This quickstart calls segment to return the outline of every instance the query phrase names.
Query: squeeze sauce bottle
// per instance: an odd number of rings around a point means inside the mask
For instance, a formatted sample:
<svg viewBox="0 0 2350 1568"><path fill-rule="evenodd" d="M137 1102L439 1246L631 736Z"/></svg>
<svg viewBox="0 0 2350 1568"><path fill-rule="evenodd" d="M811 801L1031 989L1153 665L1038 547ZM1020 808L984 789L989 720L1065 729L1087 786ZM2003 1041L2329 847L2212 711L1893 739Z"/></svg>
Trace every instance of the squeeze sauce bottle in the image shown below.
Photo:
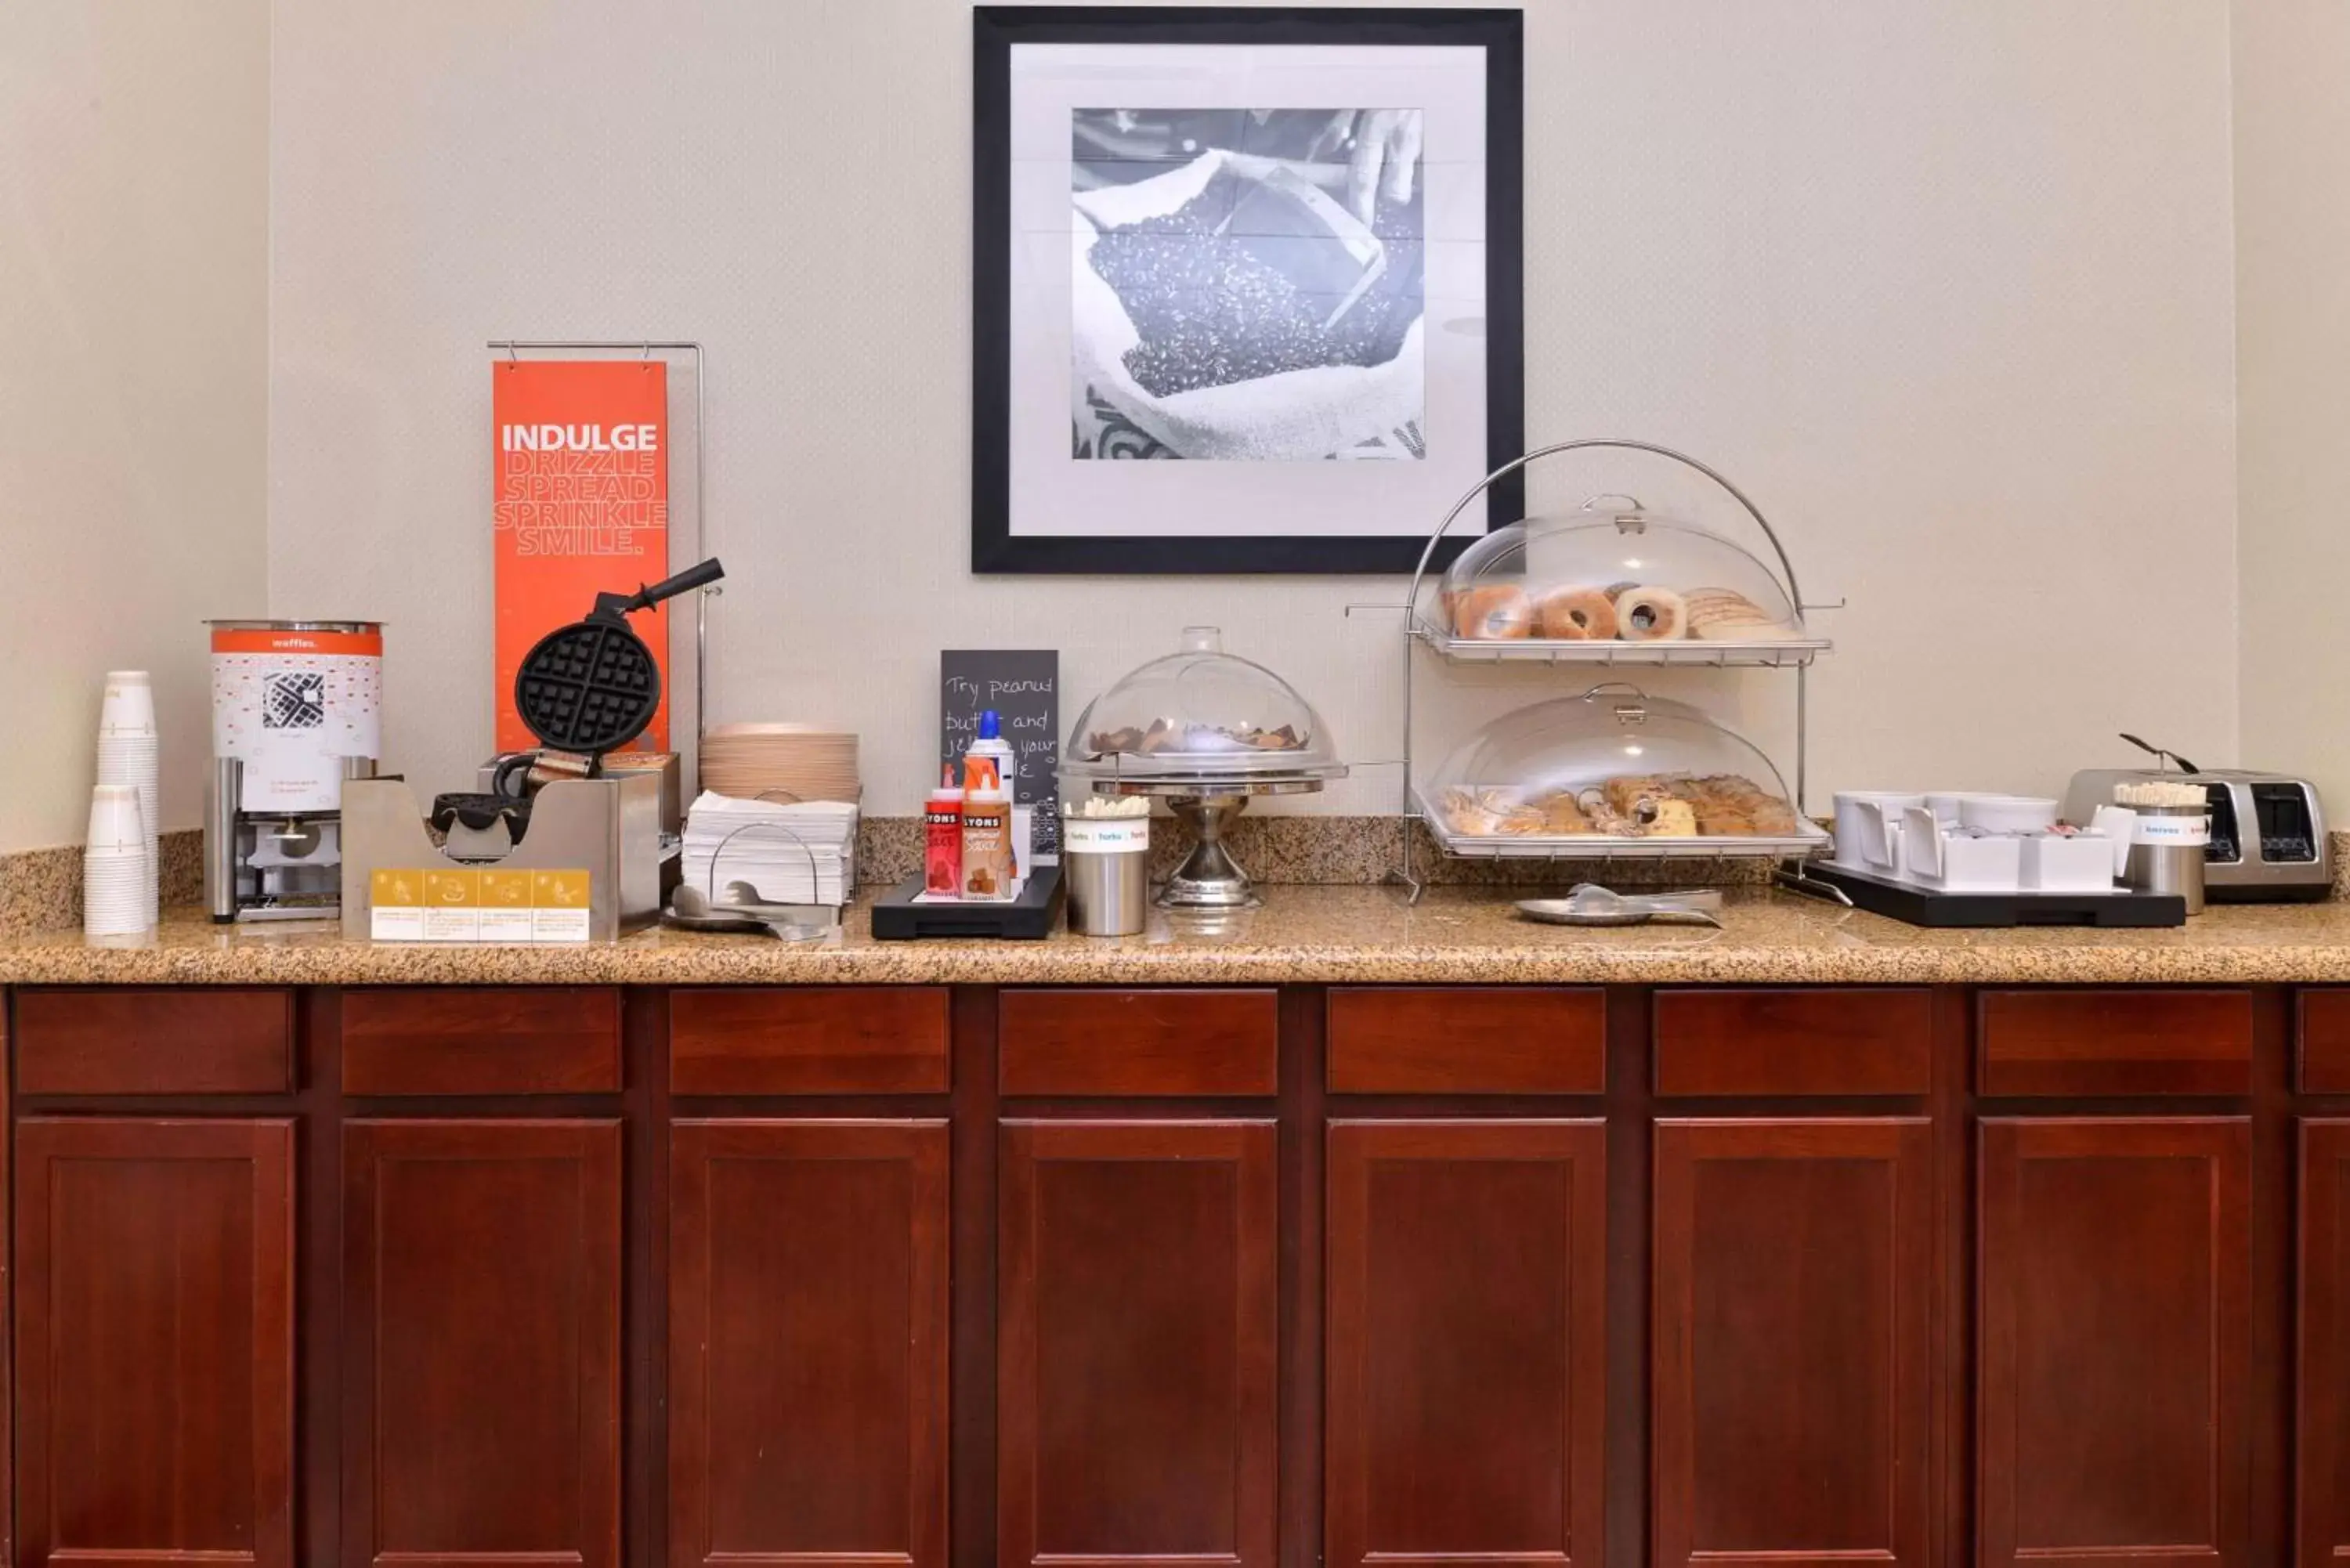
<svg viewBox="0 0 2350 1568"><path fill-rule="evenodd" d="M966 796L983 791L1001 793L1007 804L1006 841L1012 858L1010 876L1015 878L1026 876L1029 846L1018 842L1019 836L1009 831L1008 803L1014 799L1017 771L1015 753L1010 742L1001 737L1001 716L995 710L983 710L978 717L978 735L965 755L963 782Z"/></svg>
<svg viewBox="0 0 2350 1568"><path fill-rule="evenodd" d="M945 769L941 786L931 792L926 803L925 891L937 896L960 897L962 890L962 832L963 792L953 784L951 766Z"/></svg>

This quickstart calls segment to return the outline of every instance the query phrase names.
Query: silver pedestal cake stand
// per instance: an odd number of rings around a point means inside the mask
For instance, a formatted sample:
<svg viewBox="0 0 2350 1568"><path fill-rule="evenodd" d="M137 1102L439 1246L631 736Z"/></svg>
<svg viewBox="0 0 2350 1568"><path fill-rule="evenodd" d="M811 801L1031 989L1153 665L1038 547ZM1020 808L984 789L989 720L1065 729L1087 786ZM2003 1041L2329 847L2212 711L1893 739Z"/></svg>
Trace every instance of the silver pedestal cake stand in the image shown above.
<svg viewBox="0 0 2350 1568"><path fill-rule="evenodd" d="M1263 903L1246 872L1230 857L1225 834L1253 796L1319 793L1329 777L1345 775L1341 765L1284 774L1236 774L1210 777L1098 777L1081 781L1097 794L1146 795L1163 799L1193 837L1193 847L1155 898L1159 906L1172 909L1229 909L1256 908Z"/></svg>

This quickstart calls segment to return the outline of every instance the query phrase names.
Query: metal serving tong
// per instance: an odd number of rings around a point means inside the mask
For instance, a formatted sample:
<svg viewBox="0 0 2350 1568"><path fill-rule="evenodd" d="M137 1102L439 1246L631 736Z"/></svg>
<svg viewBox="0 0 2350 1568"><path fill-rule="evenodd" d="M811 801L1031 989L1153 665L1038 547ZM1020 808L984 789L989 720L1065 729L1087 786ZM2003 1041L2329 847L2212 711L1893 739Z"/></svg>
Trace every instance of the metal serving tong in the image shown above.
<svg viewBox="0 0 2350 1568"><path fill-rule="evenodd" d="M1537 898L1519 900L1514 907L1528 918L1541 922L1573 926L1612 927L1648 922L1694 924L1721 929L1722 895L1718 890L1701 889L1648 894L1623 894L1599 885L1587 883L1575 886L1565 898Z"/></svg>

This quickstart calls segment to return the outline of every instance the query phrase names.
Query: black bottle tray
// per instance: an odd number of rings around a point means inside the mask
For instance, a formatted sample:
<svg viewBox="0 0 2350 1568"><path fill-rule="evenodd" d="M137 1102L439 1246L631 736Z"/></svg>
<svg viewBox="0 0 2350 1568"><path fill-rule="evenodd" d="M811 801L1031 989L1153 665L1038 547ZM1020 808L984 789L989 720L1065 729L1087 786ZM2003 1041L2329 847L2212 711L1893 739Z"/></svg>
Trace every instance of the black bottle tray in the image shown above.
<svg viewBox="0 0 2350 1568"><path fill-rule="evenodd" d="M1059 866L1041 867L1027 879L1019 897L1011 901L916 902L926 886L923 875L913 875L874 900L871 909L871 933L876 940L893 940L931 938L1043 940L1052 935L1060 923L1064 888Z"/></svg>
<svg viewBox="0 0 2350 1568"><path fill-rule="evenodd" d="M2177 895L2123 890L2102 894L2026 891L2001 892L1946 892L1825 863L1813 863L1804 867L1806 877L1842 889L1858 908L1921 927L1948 929L2033 926L2076 926L2116 929L2179 927L2187 920L2184 898Z"/></svg>

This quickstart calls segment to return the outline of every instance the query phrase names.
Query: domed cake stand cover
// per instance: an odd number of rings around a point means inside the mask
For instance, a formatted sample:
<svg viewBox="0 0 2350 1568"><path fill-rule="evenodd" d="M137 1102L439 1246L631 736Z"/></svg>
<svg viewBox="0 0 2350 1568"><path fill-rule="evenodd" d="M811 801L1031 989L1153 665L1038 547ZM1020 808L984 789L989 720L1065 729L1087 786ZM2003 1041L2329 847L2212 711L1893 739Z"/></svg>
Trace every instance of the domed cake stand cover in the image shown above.
<svg viewBox="0 0 2350 1568"><path fill-rule="evenodd" d="M1073 729L1063 774L1102 794L1155 795L1164 799L1195 840L1193 848L1156 898L1160 907L1227 910L1255 906L1262 901L1225 845L1229 827L1254 795L1314 793L1348 770L1336 760L1326 727L1309 702L1265 666L1223 652L1217 628L1185 628L1179 652L1143 664L1087 706Z"/></svg>

